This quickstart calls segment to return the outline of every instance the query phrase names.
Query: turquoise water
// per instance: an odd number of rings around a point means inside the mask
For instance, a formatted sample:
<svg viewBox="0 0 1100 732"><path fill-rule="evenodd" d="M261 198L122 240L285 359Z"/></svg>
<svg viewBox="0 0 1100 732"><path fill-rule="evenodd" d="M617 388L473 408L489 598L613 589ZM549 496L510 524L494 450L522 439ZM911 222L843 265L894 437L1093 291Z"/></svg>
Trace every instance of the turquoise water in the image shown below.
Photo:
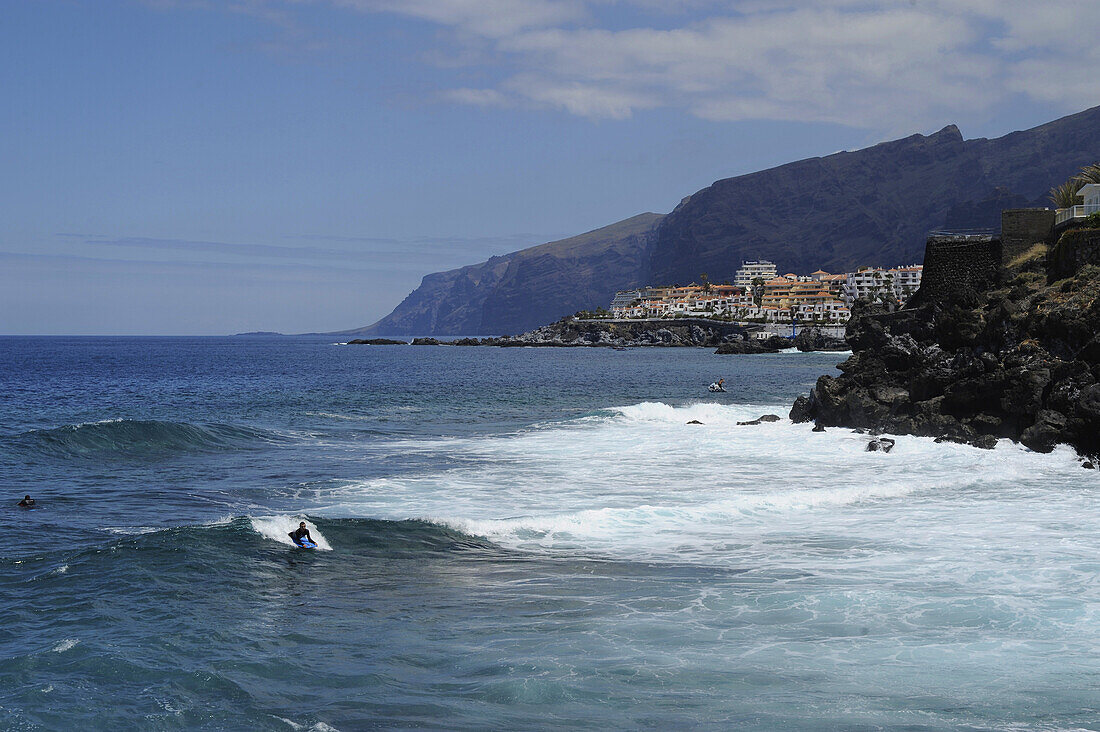
<svg viewBox="0 0 1100 732"><path fill-rule="evenodd" d="M0 343L0 481L8 498L8 540L0 556L0 597L6 610L0 629L0 729L352 729L420 726L447 729L1100 729L1100 528L1096 519L1097 481L1066 449L1040 456L1005 442L992 452L904 437L890 454L863 452L866 436L781 423L737 426L768 411L785 417L789 403L844 356L809 354L719 357L700 349L635 350L348 347L322 339L2 339ZM303 519L323 548L296 551L286 535ZM730 393L711 395L704 386L723 375ZM31 512L13 507L25 492L42 504Z"/></svg>

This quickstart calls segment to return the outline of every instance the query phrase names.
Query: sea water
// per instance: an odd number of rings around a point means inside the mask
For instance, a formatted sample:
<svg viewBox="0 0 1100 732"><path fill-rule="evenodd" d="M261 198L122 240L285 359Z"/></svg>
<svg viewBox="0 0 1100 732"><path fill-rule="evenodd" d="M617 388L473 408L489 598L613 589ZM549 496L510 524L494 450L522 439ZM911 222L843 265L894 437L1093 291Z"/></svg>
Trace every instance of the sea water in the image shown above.
<svg viewBox="0 0 1100 732"><path fill-rule="evenodd" d="M715 355L705 349L520 349L347 346L316 338L0 338L0 471L5 529L0 559L0 729L352 729L420 726L441 729L1100 729L1100 532L1097 477L1066 448L1044 456L1005 441L992 451L901 436L890 454L864 451L869 437L838 428L819 434L785 419L792 399L846 357L842 354ZM319 550L295 549L286 534L306 520ZM705 385L724 376L730 392L712 395ZM738 426L767 412L784 417L778 422ZM28 512L14 505L29 492L41 506Z"/></svg>

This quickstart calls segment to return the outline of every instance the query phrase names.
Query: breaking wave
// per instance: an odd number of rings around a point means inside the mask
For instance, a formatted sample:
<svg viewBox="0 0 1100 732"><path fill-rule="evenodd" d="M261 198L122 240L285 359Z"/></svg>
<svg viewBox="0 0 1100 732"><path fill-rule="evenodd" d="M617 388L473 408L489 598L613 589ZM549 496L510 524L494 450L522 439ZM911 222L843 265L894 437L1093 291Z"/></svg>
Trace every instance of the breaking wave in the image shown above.
<svg viewBox="0 0 1100 732"><path fill-rule="evenodd" d="M223 424L195 424L169 421L120 419L68 425L55 428L30 431L5 439L17 446L37 454L58 457L101 457L112 454L122 456L151 456L167 453L206 452L253 448L284 441L284 437L272 432L254 428Z"/></svg>

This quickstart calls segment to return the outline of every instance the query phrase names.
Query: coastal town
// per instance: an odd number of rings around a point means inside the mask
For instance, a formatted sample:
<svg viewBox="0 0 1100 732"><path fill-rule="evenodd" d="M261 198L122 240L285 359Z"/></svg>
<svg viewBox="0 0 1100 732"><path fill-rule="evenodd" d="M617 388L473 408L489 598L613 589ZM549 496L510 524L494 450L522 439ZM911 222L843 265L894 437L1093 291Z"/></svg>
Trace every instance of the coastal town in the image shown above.
<svg viewBox="0 0 1100 732"><path fill-rule="evenodd" d="M852 303L861 299L886 303L904 304L920 287L923 266L917 264L891 268L861 267L853 272L834 274L819 270L807 275L779 274L775 264L765 260L743 262L732 282L710 283L705 274L700 276L701 284L644 287L617 292L608 309L597 310L597 315L614 319L635 319L703 317L761 325L764 332L810 325L828 328L840 328L850 319Z"/></svg>

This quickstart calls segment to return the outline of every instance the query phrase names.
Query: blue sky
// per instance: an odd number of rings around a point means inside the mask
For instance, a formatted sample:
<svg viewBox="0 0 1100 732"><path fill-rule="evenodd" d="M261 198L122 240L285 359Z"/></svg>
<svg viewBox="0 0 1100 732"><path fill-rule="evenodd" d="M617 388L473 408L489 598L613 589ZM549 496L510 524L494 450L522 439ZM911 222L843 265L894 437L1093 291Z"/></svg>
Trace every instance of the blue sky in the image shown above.
<svg viewBox="0 0 1100 732"><path fill-rule="evenodd" d="M389 312L423 275L592 229L644 211L668 212L684 196L721 178L957 123L967 138L1002 136L1098 104L1100 2L1084 0L1042 4L1021 0L731 0L0 0L0 292L0 334L217 334L259 329L292 332L332 330L366 325Z"/></svg>

